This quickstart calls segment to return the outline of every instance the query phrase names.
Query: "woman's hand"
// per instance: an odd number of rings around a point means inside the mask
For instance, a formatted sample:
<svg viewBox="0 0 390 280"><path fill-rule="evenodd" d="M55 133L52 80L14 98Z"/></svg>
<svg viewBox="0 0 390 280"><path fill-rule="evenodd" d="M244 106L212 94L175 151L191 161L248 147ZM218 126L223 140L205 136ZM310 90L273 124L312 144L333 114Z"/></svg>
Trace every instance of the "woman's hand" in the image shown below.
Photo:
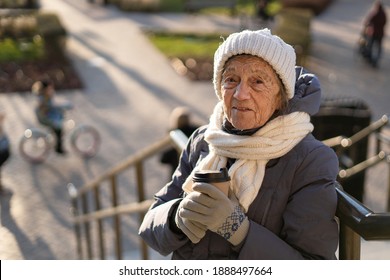
<svg viewBox="0 0 390 280"><path fill-rule="evenodd" d="M249 229L249 222L246 216L243 212L235 196L233 195L229 198L213 185L205 183L194 183L193 188L194 192L190 193L191 199L177 212L182 219L186 219L203 225L208 229L219 234L234 245L239 244L246 236Z"/></svg>
<svg viewBox="0 0 390 280"><path fill-rule="evenodd" d="M178 228L190 239L192 243L198 243L204 236L207 229L205 226L197 222L181 216L180 214L188 208L192 208L188 205L194 204L193 197L198 195L197 194L196 192L192 192L183 199L178 206L175 217L175 222Z"/></svg>

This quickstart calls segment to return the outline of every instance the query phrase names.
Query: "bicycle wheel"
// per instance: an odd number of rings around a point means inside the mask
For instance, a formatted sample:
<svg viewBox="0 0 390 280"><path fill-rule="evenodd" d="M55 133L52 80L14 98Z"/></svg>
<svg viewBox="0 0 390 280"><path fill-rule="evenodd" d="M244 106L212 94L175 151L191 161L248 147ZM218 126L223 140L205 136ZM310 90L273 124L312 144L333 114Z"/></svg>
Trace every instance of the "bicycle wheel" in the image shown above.
<svg viewBox="0 0 390 280"><path fill-rule="evenodd" d="M24 134L19 143L19 150L21 155L27 160L33 163L40 163L44 161L50 153L51 147L52 142L50 133L44 131L36 128L32 128L25 130Z"/></svg>
<svg viewBox="0 0 390 280"><path fill-rule="evenodd" d="M96 155L100 146L100 135L97 130L93 127L88 125L81 125L76 127L73 132L71 136L71 145L74 151L75 151L83 157L90 158Z"/></svg>

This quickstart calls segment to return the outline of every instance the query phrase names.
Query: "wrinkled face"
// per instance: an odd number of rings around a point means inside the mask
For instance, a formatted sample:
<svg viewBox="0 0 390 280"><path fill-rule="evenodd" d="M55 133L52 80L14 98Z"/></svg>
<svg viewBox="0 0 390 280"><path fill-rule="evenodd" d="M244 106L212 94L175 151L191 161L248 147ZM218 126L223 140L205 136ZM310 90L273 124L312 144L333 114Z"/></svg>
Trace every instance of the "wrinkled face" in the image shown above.
<svg viewBox="0 0 390 280"><path fill-rule="evenodd" d="M248 55L239 55L229 59L225 65L222 75L221 87L222 97L224 104L224 112L229 122L236 128L242 130L256 128L262 126L268 121L275 111L280 108L281 101L280 90L280 84L278 76L270 65L265 61L259 57Z"/></svg>

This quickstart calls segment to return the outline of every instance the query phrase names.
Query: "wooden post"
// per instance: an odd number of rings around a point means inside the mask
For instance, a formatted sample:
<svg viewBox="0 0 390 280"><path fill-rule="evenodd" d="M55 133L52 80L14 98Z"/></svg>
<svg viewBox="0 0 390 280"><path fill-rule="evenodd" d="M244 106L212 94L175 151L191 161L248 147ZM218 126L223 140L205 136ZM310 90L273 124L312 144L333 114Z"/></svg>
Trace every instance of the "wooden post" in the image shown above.
<svg viewBox="0 0 390 280"><path fill-rule="evenodd" d="M92 259L92 249L91 242L90 225L88 221L87 221L85 222L84 223L85 234L86 238L87 254L88 259ZM83 193L81 197L82 206L83 214L86 215L89 211L88 203L87 198L87 193Z"/></svg>
<svg viewBox="0 0 390 280"><path fill-rule="evenodd" d="M99 249L99 253L100 259L104 260L105 258L104 240L103 227L103 221L100 219L98 219L97 222L98 231ZM101 208L100 198L99 185L97 185L95 189L94 187L95 206L95 211L99 211Z"/></svg>
<svg viewBox="0 0 390 280"><path fill-rule="evenodd" d="M143 173L143 166L142 161L138 161L136 164L136 177L137 181L138 197L138 202L141 202L145 200L144 182ZM146 244L142 239L141 242L140 247L142 259L146 260L149 258L148 253L148 249ZM143 220L144 216L144 214L140 212L139 219L139 224L141 224Z"/></svg>
<svg viewBox="0 0 390 280"><path fill-rule="evenodd" d="M118 260L122 259L122 246L121 232L120 215L115 215L114 218L115 227L115 231L116 239L115 237L116 251L116 255ZM112 206L114 207L118 206L117 189L117 183L116 176L112 174L111 178L111 182L112 202Z"/></svg>

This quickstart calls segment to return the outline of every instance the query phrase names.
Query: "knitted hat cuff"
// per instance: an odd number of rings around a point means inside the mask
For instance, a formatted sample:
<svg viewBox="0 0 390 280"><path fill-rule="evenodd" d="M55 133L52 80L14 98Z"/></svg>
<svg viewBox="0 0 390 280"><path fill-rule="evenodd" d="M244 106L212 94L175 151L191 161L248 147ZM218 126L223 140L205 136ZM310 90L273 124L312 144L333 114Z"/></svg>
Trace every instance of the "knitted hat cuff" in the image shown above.
<svg viewBox="0 0 390 280"><path fill-rule="evenodd" d="M222 71L226 62L230 57L241 54L247 54L257 56L268 62L279 76L286 90L289 99L293 98L295 83L295 71L296 55L292 46L286 43L279 37L275 35L272 35L269 29L264 29L260 30L254 31L247 30L237 33L231 34L219 47L215 53L214 58L214 76L213 80L215 92L220 100L222 99L221 88Z"/></svg>

